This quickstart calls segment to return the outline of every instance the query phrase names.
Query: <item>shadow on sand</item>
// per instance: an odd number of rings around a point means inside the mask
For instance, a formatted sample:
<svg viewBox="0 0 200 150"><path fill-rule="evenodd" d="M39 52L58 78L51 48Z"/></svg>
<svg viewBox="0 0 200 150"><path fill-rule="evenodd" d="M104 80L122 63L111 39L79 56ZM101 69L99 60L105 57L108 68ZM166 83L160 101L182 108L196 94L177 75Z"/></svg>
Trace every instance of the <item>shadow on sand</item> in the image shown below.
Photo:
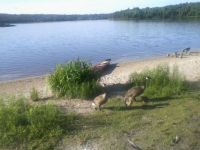
<svg viewBox="0 0 200 150"><path fill-rule="evenodd" d="M193 91L198 90L196 91L200 90L200 80L196 81L187 81L187 84L189 88L189 90Z"/></svg>
<svg viewBox="0 0 200 150"><path fill-rule="evenodd" d="M131 84L114 84L110 85L105 85L104 89L104 93L105 92L110 96L115 96L113 95L117 96L115 95L119 96L123 96L126 91L130 88L131 88ZM110 64L104 71L101 75L102 76L108 75L112 73L115 68L119 66L118 65L117 63L113 64Z"/></svg>
<svg viewBox="0 0 200 150"><path fill-rule="evenodd" d="M116 67L119 67L117 63L113 64L111 64L107 67L105 69L102 73L101 75L103 76L111 74Z"/></svg>
<svg viewBox="0 0 200 150"><path fill-rule="evenodd" d="M108 85L104 87L105 92L109 94L107 95L113 96L114 95L123 96L127 90L131 88L133 86L130 84L111 84L113 85Z"/></svg>

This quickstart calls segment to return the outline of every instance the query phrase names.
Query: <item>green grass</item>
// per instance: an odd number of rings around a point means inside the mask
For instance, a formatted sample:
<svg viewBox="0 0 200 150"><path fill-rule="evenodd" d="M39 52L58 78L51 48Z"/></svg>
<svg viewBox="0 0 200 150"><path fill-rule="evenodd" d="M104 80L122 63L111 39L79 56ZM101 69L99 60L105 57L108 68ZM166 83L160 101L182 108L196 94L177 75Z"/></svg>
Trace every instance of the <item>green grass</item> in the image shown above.
<svg viewBox="0 0 200 150"><path fill-rule="evenodd" d="M109 100L102 111L97 111L90 114L80 116L69 114L62 112L56 107L52 105L43 105L31 106L22 99L6 102L1 101L0 108L0 149L17 149L73 149L87 149L116 150L133 149L128 141L131 140L141 148L145 150L176 149L187 149L197 150L200 146L199 140L200 136L200 92L197 88L194 92L187 90L187 86L183 77L178 72L176 68L171 72L167 66L162 66L152 70L143 72L139 74L134 74L131 79L135 86L144 85L144 77L148 76L152 78L147 84L147 88L144 94L150 98L148 104L140 101L133 103L133 107L128 109L124 106L124 102L120 99L113 98ZM78 79L72 80L79 83L78 89L80 93L87 93L91 89L91 85L79 86L84 83L87 77L85 77L79 81ZM64 76L62 84L68 82L62 65L60 70L55 73L58 77ZM180 139L177 143L173 142L176 136ZM80 92L89 86L86 92ZM72 82L69 78L69 85ZM95 84L97 79L95 75ZM70 65L77 65L73 63ZM71 96L71 94L64 96ZM52 77L55 79L60 79Z"/></svg>
<svg viewBox="0 0 200 150"><path fill-rule="evenodd" d="M58 96L64 96L70 98L82 98L87 99L93 97L102 89L97 81L99 78L99 74L91 70L91 66L88 62L77 59L77 60L72 61L62 65L58 65L55 70L54 73L51 74L49 78L49 83L54 93Z"/></svg>
<svg viewBox="0 0 200 150"><path fill-rule="evenodd" d="M176 149L183 149L187 150L190 149L197 150L200 146L199 138L200 134L200 101L198 97L200 92L193 92L191 93L187 92L179 96L174 97L170 99L159 99L153 100L148 103L144 104L143 102L135 102L133 108L129 109L126 109L121 99L110 99L103 110L103 111L95 113L91 115L85 116L80 120L80 125L81 130L75 132L71 135L65 137L61 148L72 149L78 149L88 147L95 150L96 146L102 150L112 149L110 150L117 150L132 149L128 142L128 138L141 148L145 150ZM180 137L180 141L177 143L172 142L176 136Z"/></svg>
<svg viewBox="0 0 200 150"><path fill-rule="evenodd" d="M30 93L30 97L32 101L39 101L39 95L38 91L34 88L33 87Z"/></svg>
<svg viewBox="0 0 200 150"><path fill-rule="evenodd" d="M193 92L188 92L168 98L158 98L150 100L147 104L140 101L133 103L133 107L129 109L125 108L124 104L121 99L109 99L108 103L105 105L102 111L97 111L91 114L81 116L65 114L56 107L51 105L43 105L31 106L24 101L24 99L10 100L5 102L1 101L0 108L0 149L70 149L83 149L86 147L93 149L98 148L104 150L110 149L113 150L117 150L132 149L128 142L128 138L144 150L177 149L192 149L197 150L200 146L199 138L200 132L200 91L197 90ZM172 142L176 136L180 137L180 141L177 143Z"/></svg>
<svg viewBox="0 0 200 150"><path fill-rule="evenodd" d="M170 71L169 67L167 66L158 66L158 67L152 70L146 70L140 73L133 73L130 77L130 81L132 82L133 86L144 86L145 84L146 88L144 94L144 96L146 96L150 98L154 98L169 97L179 94L187 90L187 86L186 82L183 76L178 72L178 68L174 67L173 70ZM146 76L150 77L150 81L149 79L146 83L145 81L145 78Z"/></svg>
<svg viewBox="0 0 200 150"><path fill-rule="evenodd" d="M75 128L72 125L73 121L75 120L76 116L72 115L63 114L58 108L52 105L31 106L27 103L26 103L24 99L17 99L11 98L13 99L9 99L9 102L5 102L1 99L0 110L0 148L7 149L42 149L40 150L49 149L53 149L62 138L64 134L65 136L69 132Z"/></svg>

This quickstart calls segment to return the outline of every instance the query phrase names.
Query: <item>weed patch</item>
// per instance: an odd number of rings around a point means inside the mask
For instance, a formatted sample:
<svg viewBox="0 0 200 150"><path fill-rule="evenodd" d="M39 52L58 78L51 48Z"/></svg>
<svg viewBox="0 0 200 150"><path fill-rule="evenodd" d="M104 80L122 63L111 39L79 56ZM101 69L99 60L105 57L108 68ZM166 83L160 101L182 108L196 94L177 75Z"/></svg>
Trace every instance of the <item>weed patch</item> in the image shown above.
<svg viewBox="0 0 200 150"><path fill-rule="evenodd" d="M55 70L53 74L50 75L49 80L50 85L54 93L58 96L65 96L69 98L90 98L96 95L101 89L100 84L96 81L100 78L99 77L98 73L95 73L91 68L91 64L88 63L84 61L78 59L73 61L72 61L63 65L58 65Z"/></svg>
<svg viewBox="0 0 200 150"><path fill-rule="evenodd" d="M38 91L34 88L33 87L30 93L30 97L32 101L38 101L39 99L39 95Z"/></svg>
<svg viewBox="0 0 200 150"><path fill-rule="evenodd" d="M73 115L66 115L59 111L58 108L52 105L30 106L22 99L18 99L20 100L15 100L11 102L6 103L1 100L0 111L0 148L34 149L52 149L56 145L63 135L67 133L74 128L72 124L76 117Z"/></svg>
<svg viewBox="0 0 200 150"><path fill-rule="evenodd" d="M146 70L140 73L135 73L130 76L130 80L134 87L135 86L146 86L146 88L144 94L146 96L150 98L157 98L166 97L170 97L174 95L179 94L187 89L187 85L185 81L183 76L178 72L178 68L174 67L172 71L171 72L168 66L158 66L158 67L152 70ZM147 82L144 80L146 76L149 76L151 79Z"/></svg>

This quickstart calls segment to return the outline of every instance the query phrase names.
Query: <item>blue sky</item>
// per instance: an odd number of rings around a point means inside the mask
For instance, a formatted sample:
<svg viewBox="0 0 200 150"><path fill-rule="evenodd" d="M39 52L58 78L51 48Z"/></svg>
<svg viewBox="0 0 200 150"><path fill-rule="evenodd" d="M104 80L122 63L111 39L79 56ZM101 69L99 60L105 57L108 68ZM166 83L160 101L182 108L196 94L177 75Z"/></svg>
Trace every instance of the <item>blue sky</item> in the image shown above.
<svg viewBox="0 0 200 150"><path fill-rule="evenodd" d="M81 14L102 13L106 13L113 12L119 10L136 7L141 7L139 8L148 7L163 6L167 5L183 3L188 2L198 2L198 0L0 0L0 13L13 13L22 14L24 13L29 14L33 14L37 13L38 14L42 13L47 14Z"/></svg>

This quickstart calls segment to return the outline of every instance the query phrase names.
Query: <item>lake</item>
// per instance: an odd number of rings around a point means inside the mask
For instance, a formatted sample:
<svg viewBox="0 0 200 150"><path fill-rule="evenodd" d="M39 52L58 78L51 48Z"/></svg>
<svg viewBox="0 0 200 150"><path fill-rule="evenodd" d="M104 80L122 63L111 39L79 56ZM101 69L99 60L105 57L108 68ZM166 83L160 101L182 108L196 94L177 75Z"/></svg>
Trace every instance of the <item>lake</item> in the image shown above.
<svg viewBox="0 0 200 150"><path fill-rule="evenodd" d="M101 20L96 21L73 21L65 22L43 23L18 24L14 27L0 28L0 81L5 80L9 80L32 76L41 75L52 72L56 65L79 57L94 63L100 62L102 59L110 58L115 62L120 62L124 61L145 59L157 56L164 56L168 53L188 47L194 48L200 48L200 22L191 21L193 22L175 22L153 21L123 21Z"/></svg>

